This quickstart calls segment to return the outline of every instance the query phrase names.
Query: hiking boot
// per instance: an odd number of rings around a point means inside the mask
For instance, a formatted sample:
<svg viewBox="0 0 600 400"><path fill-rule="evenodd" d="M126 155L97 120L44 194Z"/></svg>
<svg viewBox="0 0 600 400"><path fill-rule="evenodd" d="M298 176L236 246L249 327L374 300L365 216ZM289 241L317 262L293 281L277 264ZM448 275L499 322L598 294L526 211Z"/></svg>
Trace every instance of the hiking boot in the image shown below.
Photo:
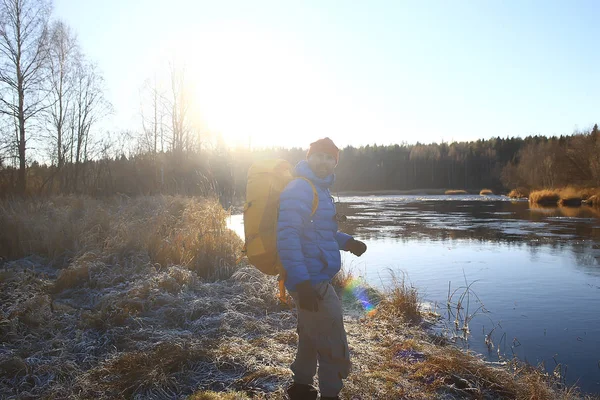
<svg viewBox="0 0 600 400"><path fill-rule="evenodd" d="M316 400L318 395L318 391L311 385L307 385L303 384L293 383L287 390L288 395L290 400Z"/></svg>

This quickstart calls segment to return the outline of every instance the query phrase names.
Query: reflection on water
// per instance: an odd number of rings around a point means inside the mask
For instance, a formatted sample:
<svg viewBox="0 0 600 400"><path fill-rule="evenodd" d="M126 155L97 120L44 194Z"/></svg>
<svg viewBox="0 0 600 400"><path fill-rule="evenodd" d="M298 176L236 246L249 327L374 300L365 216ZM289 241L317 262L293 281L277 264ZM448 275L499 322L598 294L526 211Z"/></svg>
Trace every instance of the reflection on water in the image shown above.
<svg viewBox="0 0 600 400"><path fill-rule="evenodd" d="M348 219L339 228L367 242L368 250L360 259L344 252L344 266L363 276L373 286L383 287L390 283L390 271L404 271L426 301L437 306L437 311L446 316L449 289L456 292L450 302L455 305L467 284L473 291L467 299L471 312L480 308L469 324L469 347L493 360L514 355L535 365L543 363L550 372L560 362L569 384L577 384L586 392L600 393L600 278L600 211L587 208L530 208L526 201L514 201L498 196L468 196L381 196L336 198L339 212L347 215ZM242 216L237 216L230 225L240 232ZM457 310L453 307L454 316L450 316L445 325L452 331Z"/></svg>
<svg viewBox="0 0 600 400"><path fill-rule="evenodd" d="M544 363L551 372L557 364L568 365L566 381L572 384L576 382L587 392L600 392L600 320L597 316L600 305L600 211L588 208L530 208L526 201L511 201L501 196L372 196L368 197L343 197L339 199L338 211L349 216L341 229L367 242L369 249L361 259L345 254L343 261L375 286L386 286L390 269L405 271L413 284L418 287L425 300L437 305L441 314L452 313L446 324L451 332L456 319L456 301L462 294L469 295L471 311L478 310L469 325L470 333L468 346L492 359L515 355L533 364ZM456 291L451 301L455 308L447 309L449 283L452 291ZM466 315L462 315L458 326L462 328ZM465 291L469 283L472 292Z"/></svg>
<svg viewBox="0 0 600 400"><path fill-rule="evenodd" d="M386 202L381 201L371 202L366 199L361 201L357 198L341 199L343 203L338 204L338 210L350 218L343 228L367 238L391 237L410 240L419 237L441 240L452 239L468 239L541 244L546 243L553 245L556 241L550 237L592 239L600 240L599 220L600 211L589 207L573 208L530 208L526 201L509 202L511 201L484 202L473 200L464 200L459 202L423 200L412 203L410 198L403 197L397 200L391 198Z"/></svg>
<svg viewBox="0 0 600 400"><path fill-rule="evenodd" d="M526 201L509 201L504 197L496 196L498 201L491 202L488 195L485 201L479 200L479 196L441 196L437 201L433 198L424 199L413 196L404 196L396 198L390 196L371 201L372 197L339 198L338 211L348 216L348 220L340 228L353 235L372 240L392 239L404 243L418 239L435 241L462 240L503 243L509 246L527 246L533 255L540 246L560 251L570 251L578 259L577 267L588 267L588 273L600 275L600 211L591 207L570 208L566 207L550 208L531 208ZM447 201L451 197L456 197L456 201Z"/></svg>

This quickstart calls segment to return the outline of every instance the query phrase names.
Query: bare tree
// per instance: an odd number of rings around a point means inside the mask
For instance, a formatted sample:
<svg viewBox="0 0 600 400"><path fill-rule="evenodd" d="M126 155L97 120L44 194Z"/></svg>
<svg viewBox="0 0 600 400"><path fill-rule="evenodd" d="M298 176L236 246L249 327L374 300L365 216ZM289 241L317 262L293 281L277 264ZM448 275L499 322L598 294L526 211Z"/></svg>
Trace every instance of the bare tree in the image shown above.
<svg viewBox="0 0 600 400"><path fill-rule="evenodd" d="M16 153L14 147L14 141L10 139L12 139L12 135L6 134L6 127L3 126L0 135L0 166L7 166L7 161L11 160L11 166L16 159L15 155Z"/></svg>
<svg viewBox="0 0 600 400"><path fill-rule="evenodd" d="M185 70L182 68L178 68L171 64L170 69L171 92L168 100L171 122L171 145L172 149L175 154L180 154L188 147L190 139L190 127L189 118L190 100L188 94L188 90L185 79Z"/></svg>
<svg viewBox="0 0 600 400"><path fill-rule="evenodd" d="M598 143L598 130L596 125L589 131L579 132L571 137L567 144L566 154L573 173L574 177L579 178L584 184L593 185L597 185L600 181L600 155L597 153L600 148L600 143Z"/></svg>
<svg viewBox="0 0 600 400"><path fill-rule="evenodd" d="M67 25L61 21L55 21L49 29L49 55L48 60L49 78L48 82L49 88L48 102L49 106L47 114L53 151L59 172L65 163L65 154L68 147L68 140L65 140L65 131L68 131L69 114L75 102L75 76L77 65L81 57L75 36Z"/></svg>
<svg viewBox="0 0 600 400"><path fill-rule="evenodd" d="M77 66L75 74L75 84L74 88L75 92L74 106L71 115L71 162L75 162L74 169L74 175L72 179L72 190L77 192L78 188L78 182L81 166L87 162L89 137L92 126L100 119L110 112L111 106L108 101L104 98L103 89L103 79L94 64L81 60Z"/></svg>
<svg viewBox="0 0 600 400"><path fill-rule="evenodd" d="M156 75L153 80L147 80L141 92L141 113L143 133L142 142L142 149L150 151L155 154L159 151L164 152L164 125L163 121L166 114L165 109L165 96L157 81Z"/></svg>
<svg viewBox="0 0 600 400"><path fill-rule="evenodd" d="M50 11L50 4L44 0L0 0L0 102L2 106L0 110L2 114L15 121L16 131L15 141L18 147L19 167L17 189L21 194L25 194L26 184L26 143L29 138L26 129L28 121L44 109L44 93L43 88L44 72L44 65L47 59L47 28Z"/></svg>

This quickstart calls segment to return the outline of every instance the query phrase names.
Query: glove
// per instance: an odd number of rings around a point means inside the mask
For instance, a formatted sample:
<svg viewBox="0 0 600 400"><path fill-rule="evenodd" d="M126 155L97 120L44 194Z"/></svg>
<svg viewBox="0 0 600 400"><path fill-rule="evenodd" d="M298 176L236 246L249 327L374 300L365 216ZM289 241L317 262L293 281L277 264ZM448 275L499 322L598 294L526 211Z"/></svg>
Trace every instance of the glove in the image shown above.
<svg viewBox="0 0 600 400"><path fill-rule="evenodd" d="M347 241L347 242L345 246L345 250L349 251L353 254L359 257L367 250L367 247L365 243L361 241L352 238Z"/></svg>
<svg viewBox="0 0 600 400"><path fill-rule="evenodd" d="M296 291L298 292L299 308L309 311L314 312L318 311L318 294L311 284L309 280L300 282L296 286Z"/></svg>

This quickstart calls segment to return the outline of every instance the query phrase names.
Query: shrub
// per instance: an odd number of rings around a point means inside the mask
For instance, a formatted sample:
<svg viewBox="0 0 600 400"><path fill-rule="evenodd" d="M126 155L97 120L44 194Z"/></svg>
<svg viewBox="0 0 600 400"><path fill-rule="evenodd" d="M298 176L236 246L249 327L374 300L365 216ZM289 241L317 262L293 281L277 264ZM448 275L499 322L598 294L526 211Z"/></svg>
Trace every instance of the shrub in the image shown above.
<svg viewBox="0 0 600 400"><path fill-rule="evenodd" d="M550 190L544 189L546 190L540 190L530 193L529 198L529 203L538 205L543 206L557 206L560 199L561 198L559 192L555 190Z"/></svg>
<svg viewBox="0 0 600 400"><path fill-rule="evenodd" d="M553 206L557 205L569 207L579 207L585 201L589 204L593 204L594 200L589 200L599 193L599 189L593 188L580 188L568 186L560 189L545 189L537 191L531 193L530 198L530 203L545 206Z"/></svg>
<svg viewBox="0 0 600 400"><path fill-rule="evenodd" d="M510 191L508 195L508 197L513 198L527 198L529 195L529 190L521 187L522 188L517 188Z"/></svg>

